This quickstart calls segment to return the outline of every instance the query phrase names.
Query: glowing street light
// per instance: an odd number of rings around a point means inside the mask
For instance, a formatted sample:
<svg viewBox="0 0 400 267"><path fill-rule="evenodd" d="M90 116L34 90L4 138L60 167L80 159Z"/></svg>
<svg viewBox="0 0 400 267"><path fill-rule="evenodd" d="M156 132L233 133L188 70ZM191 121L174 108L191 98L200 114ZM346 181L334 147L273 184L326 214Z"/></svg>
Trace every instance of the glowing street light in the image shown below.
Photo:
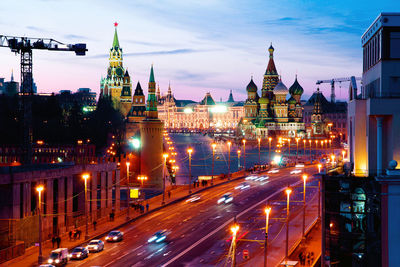
<svg viewBox="0 0 400 267"><path fill-rule="evenodd" d="M189 155L189 177L188 179L189 189L188 193L190 194L192 193L191 190L191 179L192 181L191 176L191 158L193 150L190 146L187 150L187 151Z"/></svg>
<svg viewBox="0 0 400 267"><path fill-rule="evenodd" d="M265 207L266 218L266 222L265 235L265 239L264 256L264 267L267 267L267 254L268 240L268 236L269 220L269 215L271 211L271 207L267 207L266 209Z"/></svg>
<svg viewBox="0 0 400 267"><path fill-rule="evenodd" d="M305 237L305 221L306 205L306 181L308 177L307 173L302 175L303 181L303 220L302 235L304 239Z"/></svg>
<svg viewBox="0 0 400 267"><path fill-rule="evenodd" d="M214 143L212 143L212 152L213 156L212 163L212 174L211 181L211 185L213 185L214 168L215 155L215 152L216 144Z"/></svg>
<svg viewBox="0 0 400 267"><path fill-rule="evenodd" d="M318 165L318 172L320 173L321 172L322 164L318 164L317 167Z"/></svg>
<svg viewBox="0 0 400 267"><path fill-rule="evenodd" d="M236 266L236 240L237 234L239 230L239 226L237 225L235 225L231 227L231 231L233 235L232 240L232 266Z"/></svg>
<svg viewBox="0 0 400 267"><path fill-rule="evenodd" d="M344 150L342 150L342 157L343 163L345 160L345 155L346 151Z"/></svg>
<svg viewBox="0 0 400 267"><path fill-rule="evenodd" d="M243 151L244 155L244 168L246 171L246 140L244 139L242 140L243 144L244 152Z"/></svg>
<svg viewBox="0 0 400 267"><path fill-rule="evenodd" d="M258 150L259 162L258 160L259 164L261 164L260 155L260 149L261 143L261 139L259 136L258 141Z"/></svg>
<svg viewBox="0 0 400 267"><path fill-rule="evenodd" d="M303 156L304 160L306 156L306 141L307 140L303 139Z"/></svg>
<svg viewBox="0 0 400 267"><path fill-rule="evenodd" d="M288 146L289 150L288 148L288 155L290 159L290 144L291 140L292 139L288 138Z"/></svg>
<svg viewBox="0 0 400 267"><path fill-rule="evenodd" d="M309 141L310 153L310 161L312 161L312 140L311 139L307 140Z"/></svg>
<svg viewBox="0 0 400 267"><path fill-rule="evenodd" d="M39 226L39 249L38 262L40 265L43 261L42 250L42 228L41 209L41 194L44 189L44 187L43 185L38 185L36 188L37 193L38 191L38 208Z"/></svg>
<svg viewBox="0 0 400 267"><path fill-rule="evenodd" d="M268 150L269 156L269 163L270 165L271 157L271 144L272 138L270 137L268 138L269 144L269 152Z"/></svg>
<svg viewBox="0 0 400 267"><path fill-rule="evenodd" d="M87 198L87 181L90 177L91 176L87 173L84 173L82 176L83 180L84 178L85 194L85 215L86 219L85 232L85 239L87 239L89 238L88 233L88 215Z"/></svg>
<svg viewBox="0 0 400 267"><path fill-rule="evenodd" d="M164 205L165 203L165 171L167 159L169 156L169 154L165 153L161 156L164 158L163 173L162 172L163 180L163 194L162 203L160 204Z"/></svg>
<svg viewBox="0 0 400 267"><path fill-rule="evenodd" d="M228 180L230 180L231 164L231 143L232 145L231 141L229 141L227 142L228 146Z"/></svg>
<svg viewBox="0 0 400 267"><path fill-rule="evenodd" d="M290 205L290 195L292 191L290 188L287 188L285 191L287 195L287 209L286 226L286 242L285 257L286 261L288 258L288 247L289 229L289 225Z"/></svg>
<svg viewBox="0 0 400 267"><path fill-rule="evenodd" d="M296 144L296 163L298 159L298 145L300 138L296 137L298 138L295 138Z"/></svg>
<svg viewBox="0 0 400 267"><path fill-rule="evenodd" d="M140 182L141 180L141 186L143 187L144 180L145 181L149 180L148 179L148 177L143 175L139 176L137 178Z"/></svg>
<svg viewBox="0 0 400 267"><path fill-rule="evenodd" d="M240 157L241 151L239 150L237 150L238 160L238 169L240 169Z"/></svg>

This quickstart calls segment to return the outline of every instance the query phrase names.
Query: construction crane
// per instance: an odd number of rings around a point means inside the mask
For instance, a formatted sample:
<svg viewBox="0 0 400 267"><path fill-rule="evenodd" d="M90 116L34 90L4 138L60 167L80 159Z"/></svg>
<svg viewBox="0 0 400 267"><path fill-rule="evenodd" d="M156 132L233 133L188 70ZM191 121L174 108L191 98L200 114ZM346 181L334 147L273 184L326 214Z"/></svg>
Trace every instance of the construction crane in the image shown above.
<svg viewBox="0 0 400 267"><path fill-rule="evenodd" d="M32 50L36 49L56 51L72 51L79 56L84 56L88 50L86 48L86 44L81 43L75 44L64 44L56 40L44 38L37 38L21 37L0 35L0 47L8 47L13 52L21 55L20 68L21 66L21 87L20 91L21 101L21 106L23 117L23 163L30 164L32 159L32 101L31 97L33 94L33 82L32 69L33 65L32 56Z"/></svg>
<svg viewBox="0 0 400 267"><path fill-rule="evenodd" d="M338 78L334 78L330 80L319 80L315 83L318 85L324 83L330 83L331 85L331 102L334 103L335 103L335 83L340 82L338 83L345 82L352 81L350 80L354 77L355 80L361 80L361 77L357 77L351 76L352 77Z"/></svg>

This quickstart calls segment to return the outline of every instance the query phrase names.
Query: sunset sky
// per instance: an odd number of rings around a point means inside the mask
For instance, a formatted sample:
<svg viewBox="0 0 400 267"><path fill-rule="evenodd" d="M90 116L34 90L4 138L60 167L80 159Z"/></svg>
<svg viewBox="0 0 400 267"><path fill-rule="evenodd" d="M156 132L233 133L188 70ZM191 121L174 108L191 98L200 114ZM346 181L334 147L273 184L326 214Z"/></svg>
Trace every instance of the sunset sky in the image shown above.
<svg viewBox="0 0 400 267"><path fill-rule="evenodd" d="M151 64L154 63L155 79L159 83L162 92L167 90L169 80L176 99L192 99L198 101L210 90L215 100L227 100L230 88L236 100L245 100L245 89L252 75L260 90L268 60L267 49L272 41L274 47L276 68L288 88L292 83L297 72L300 84L305 88L305 99L316 89L315 80L352 76L361 76L362 66L362 54L360 37L380 12L391 12L400 11L399 0L385 1L304 1L289 0L273 1L269 0L251 1L213 1L209 0L181 1L146 0L142 1L64 0L0 1L0 34L5 35L52 38L65 43L86 43L89 50L86 57L78 57L69 52L34 51L34 79L40 92L57 92L61 90L76 90L81 87L88 87L99 93L100 78L106 75L109 50L112 44L115 20L119 23L118 30L119 39L124 55L124 67L128 69L135 87L138 79L142 85L147 84ZM19 55L15 55L7 48L0 48L0 76L9 79L13 68L16 81L20 79ZM348 83L337 87L337 98L346 99ZM329 97L329 84L320 86L325 95Z"/></svg>

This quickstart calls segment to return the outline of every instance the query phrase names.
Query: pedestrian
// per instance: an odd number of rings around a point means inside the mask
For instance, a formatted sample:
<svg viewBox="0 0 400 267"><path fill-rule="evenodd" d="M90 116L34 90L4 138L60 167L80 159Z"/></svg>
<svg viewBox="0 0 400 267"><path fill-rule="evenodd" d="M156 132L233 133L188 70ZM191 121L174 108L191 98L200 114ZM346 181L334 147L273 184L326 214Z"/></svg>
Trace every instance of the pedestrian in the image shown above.
<svg viewBox="0 0 400 267"><path fill-rule="evenodd" d="M94 230L96 230L97 221L95 220L94 219L93 224Z"/></svg>
<svg viewBox="0 0 400 267"><path fill-rule="evenodd" d="M109 221L113 220L112 219L112 212L110 212L109 215Z"/></svg>
<svg viewBox="0 0 400 267"><path fill-rule="evenodd" d="M171 192L169 191L168 191L168 198L172 197L171 196Z"/></svg>
<svg viewBox="0 0 400 267"><path fill-rule="evenodd" d="M197 187L199 187L200 183L199 185L199 181L197 181Z"/></svg>
<svg viewBox="0 0 400 267"><path fill-rule="evenodd" d="M56 238L53 234L52 240L51 238L52 246L54 248L56 242Z"/></svg>
<svg viewBox="0 0 400 267"><path fill-rule="evenodd" d="M314 252L311 252L310 258L311 262L312 265L314 262Z"/></svg>
<svg viewBox="0 0 400 267"><path fill-rule="evenodd" d="M149 205L150 204L146 203L146 212L150 211L149 210Z"/></svg>
<svg viewBox="0 0 400 267"><path fill-rule="evenodd" d="M57 236L56 240L57 244L57 248L60 248L61 239L60 236Z"/></svg>
<svg viewBox="0 0 400 267"><path fill-rule="evenodd" d="M75 242L76 238L77 240L77 234L78 236L77 230L74 230L73 237Z"/></svg>
<svg viewBox="0 0 400 267"><path fill-rule="evenodd" d="M310 256L311 258L310 253L309 251L307 254L307 258L306 256L307 260L307 265L311 265Z"/></svg>
<svg viewBox="0 0 400 267"><path fill-rule="evenodd" d="M112 220L113 222L114 220L115 213L113 212L111 213L112 217L111 216Z"/></svg>
<svg viewBox="0 0 400 267"><path fill-rule="evenodd" d="M300 252L298 256L300 263L300 265L303 265L302 261L303 259L303 252Z"/></svg>
<svg viewBox="0 0 400 267"><path fill-rule="evenodd" d="M80 239L81 235L81 230L77 230L78 239Z"/></svg>
<svg viewBox="0 0 400 267"><path fill-rule="evenodd" d="M69 241L73 240L72 239L72 234L73 234L71 230L69 232Z"/></svg>

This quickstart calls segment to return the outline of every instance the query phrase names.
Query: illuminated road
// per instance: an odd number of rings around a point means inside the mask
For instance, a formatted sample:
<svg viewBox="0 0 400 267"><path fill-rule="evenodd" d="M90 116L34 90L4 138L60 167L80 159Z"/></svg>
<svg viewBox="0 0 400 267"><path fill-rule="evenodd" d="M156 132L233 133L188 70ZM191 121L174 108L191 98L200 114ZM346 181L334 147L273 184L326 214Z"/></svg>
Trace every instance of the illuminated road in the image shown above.
<svg viewBox="0 0 400 267"><path fill-rule="evenodd" d="M181 202L167 207L157 212L151 214L121 229L124 233L124 241L117 243L106 243L104 251L90 255L88 259L79 262L70 262L67 266L161 266L167 263L171 266L213 266L220 262L225 252L229 228L235 215L236 215L240 224L246 225L246 221L242 223L241 218L247 218L253 215L259 218L261 208L265 206L264 200L289 183L294 183L300 181L300 174L294 175L289 174L290 168L275 174L267 174L270 178L262 182L258 181L250 181L251 188L244 190L237 190L233 188L245 180L236 181L207 190L201 194L201 200L193 203ZM161 229L166 229L170 231L166 242L158 244L148 244L147 241L152 234ZM232 192L234 197L233 203L217 205L217 199L226 192ZM307 173L315 172L315 168L308 168Z"/></svg>

